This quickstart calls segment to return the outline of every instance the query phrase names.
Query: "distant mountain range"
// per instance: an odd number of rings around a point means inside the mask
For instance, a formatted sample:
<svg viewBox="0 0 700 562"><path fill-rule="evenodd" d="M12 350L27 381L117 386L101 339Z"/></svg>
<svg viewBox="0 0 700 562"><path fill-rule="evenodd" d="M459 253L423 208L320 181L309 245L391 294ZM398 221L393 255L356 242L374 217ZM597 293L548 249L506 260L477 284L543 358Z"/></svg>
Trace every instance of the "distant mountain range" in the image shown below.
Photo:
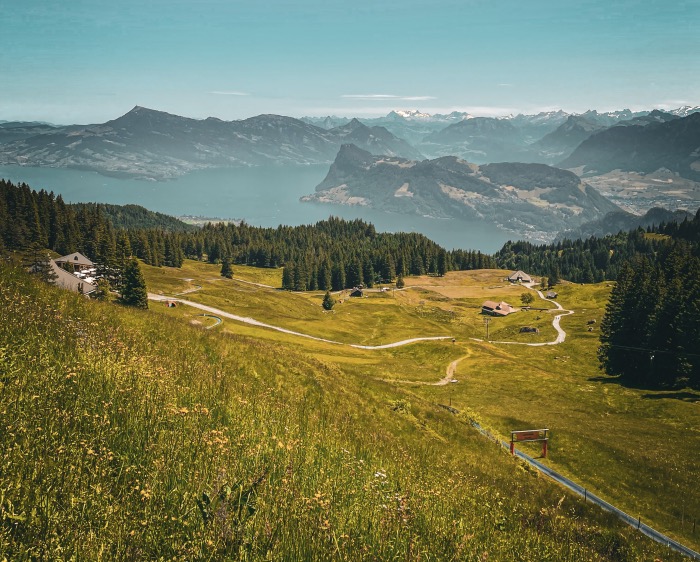
<svg viewBox="0 0 700 562"><path fill-rule="evenodd" d="M452 156L419 162L395 157L375 156L353 145L343 145L323 182L316 187L316 192L301 199L308 201L365 206L385 211L448 219L487 219L504 228L534 240L550 240L556 232L600 217L619 208L582 181L573 173L541 164L504 163L478 166Z"/></svg>
<svg viewBox="0 0 700 562"><path fill-rule="evenodd" d="M293 118L274 115L262 115L239 121L224 121L214 118L195 120L137 106L121 117L99 125L59 127L30 126L0 129L0 139L7 130L8 141L0 145L0 164L12 164L74 168L90 170L109 175L161 180L175 177L196 169L214 167L251 166L277 164L316 164L332 162L342 143L355 143L373 153L421 159L420 152L385 129L377 126L369 127L355 119L342 126L326 130Z"/></svg>
<svg viewBox="0 0 700 562"><path fill-rule="evenodd" d="M597 175L616 170L628 172L650 173L660 169L666 169L688 179L700 182L700 113L693 113L685 117L668 119L664 117L655 119L646 124L638 122L627 126L615 126L598 132L582 142L571 155L559 163L560 167L569 169L580 168L583 175Z"/></svg>
<svg viewBox="0 0 700 562"><path fill-rule="evenodd" d="M371 119L347 119L336 117L298 119L275 115L261 115L238 121L224 121L216 118L192 119L137 106L121 117L102 124L60 126L30 122L0 123L0 165L48 166L92 170L101 174L162 181L199 169L280 165L333 164L326 188L335 189L344 184L337 175L350 152L338 153L341 146L350 144L383 160L386 165L370 162L371 174L353 168L348 187L330 194L316 193L313 198L361 201L387 210L445 217L483 216L501 224L550 233L602 217L605 212L617 209L611 202L597 199L602 194L640 213L655 205L670 208L694 207L700 199L700 107L685 107L670 111L589 111L576 115L555 111L498 118L478 117L462 112L432 115L414 110L396 110L383 117ZM387 169L406 176L388 197L369 191L368 178L376 173L379 186L387 178L398 181ZM509 173L490 191L483 185L491 183L485 164L517 161L524 165L499 165ZM600 192L568 175L558 176L548 166L527 168L526 164L547 164L574 171ZM527 191L518 175L539 177L536 189ZM465 196L449 187L469 193L488 193L488 197ZM468 175L473 191L459 183ZM397 191L405 183L418 191ZM447 180L436 180L449 169ZM565 200L551 200L564 192ZM498 213L497 204L509 212ZM578 201L579 192L588 196Z"/></svg>
<svg viewBox="0 0 700 562"><path fill-rule="evenodd" d="M460 112L433 115L415 110L395 110L383 117L360 120L367 125L380 126L409 142L429 158L453 155L478 163L513 161L554 164L568 158L579 145L591 135L617 125L643 125L666 121L700 112L700 106L685 106L674 110L632 111L628 109L606 112L590 110L580 114L570 114L560 110L528 115L522 114L504 117L475 117L468 113ZM340 117L304 117L304 121L328 129L345 124L350 120Z"/></svg>

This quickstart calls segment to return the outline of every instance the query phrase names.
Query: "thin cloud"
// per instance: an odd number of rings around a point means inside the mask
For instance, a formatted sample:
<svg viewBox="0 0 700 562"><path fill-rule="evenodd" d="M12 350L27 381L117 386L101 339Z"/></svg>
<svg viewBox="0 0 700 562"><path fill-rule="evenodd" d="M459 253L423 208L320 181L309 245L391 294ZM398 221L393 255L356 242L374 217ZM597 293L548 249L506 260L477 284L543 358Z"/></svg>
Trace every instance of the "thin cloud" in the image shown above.
<svg viewBox="0 0 700 562"><path fill-rule="evenodd" d="M423 101L437 99L433 96L402 96L391 94L345 94L340 96L341 98L363 100L368 101L385 101L389 100L408 101Z"/></svg>
<svg viewBox="0 0 700 562"><path fill-rule="evenodd" d="M251 93L236 91L210 91L209 94L218 95L242 96L249 96L250 94Z"/></svg>

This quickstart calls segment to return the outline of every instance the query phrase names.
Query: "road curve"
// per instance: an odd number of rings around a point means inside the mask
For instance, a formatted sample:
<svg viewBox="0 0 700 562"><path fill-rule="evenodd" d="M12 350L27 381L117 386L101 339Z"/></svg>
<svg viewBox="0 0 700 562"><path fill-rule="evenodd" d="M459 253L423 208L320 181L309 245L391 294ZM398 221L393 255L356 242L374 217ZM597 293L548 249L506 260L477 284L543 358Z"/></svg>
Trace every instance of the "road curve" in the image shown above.
<svg viewBox="0 0 700 562"><path fill-rule="evenodd" d="M522 285L534 290L535 290L540 298L545 301L552 302L561 313L556 315L553 320L552 325L557 333L556 339L550 342L533 343L502 341L489 341L489 343L509 345L522 345L534 347L538 347L561 344L565 341L567 333L560 327L560 321L563 316L574 314L575 310L566 310L557 302L544 296L540 290L534 289L533 283L532 283ZM471 338L475 341L485 341L477 338Z"/></svg>
<svg viewBox="0 0 700 562"><path fill-rule="evenodd" d="M276 326L264 323L249 317L244 317L232 314L216 308L191 301L183 299L148 293L148 299L156 302L173 301L223 317L251 325L265 328L296 336L336 345L343 345L359 349L372 350L388 349L423 341L430 341L451 339L452 336L419 337L381 345L373 346L354 344L350 344L322 338Z"/></svg>

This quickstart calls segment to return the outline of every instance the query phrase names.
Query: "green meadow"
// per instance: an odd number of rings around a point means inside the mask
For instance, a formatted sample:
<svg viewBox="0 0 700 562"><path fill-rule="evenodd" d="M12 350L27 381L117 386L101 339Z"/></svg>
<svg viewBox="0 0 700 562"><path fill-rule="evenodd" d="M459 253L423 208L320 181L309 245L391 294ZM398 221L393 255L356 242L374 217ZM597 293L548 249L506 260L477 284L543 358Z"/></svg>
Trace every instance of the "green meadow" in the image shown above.
<svg viewBox="0 0 700 562"><path fill-rule="evenodd" d="M280 271L234 266L234 277L250 283L220 278L218 267L187 261L181 269L142 267L150 292L171 295L198 288L182 297L235 314L342 343L326 343L226 319L216 327L195 308L151 302L147 312L96 302L40 284L18 270L0 265L0 560L514 560L678 560L682 559L535 473L471 427L473 417L498 434L544 424L552 429L551 464L602 495L694 547L699 543L688 522L697 515L698 403L692 391L677 394L628 389L602 378L595 362L596 332L587 332L587 320L601 317L608 286L562 286L559 302L578 311L561 322L569 334L564 345L533 348L474 341L485 337L479 306L486 298L517 304L524 289L503 284L503 272L453 273L443 278L408 278L406 291L369 292L360 300L337 294L340 301L329 314L320 307L322 293L294 294L249 284L279 285ZM554 340L550 310L531 311L491 320L490 338L527 342ZM356 349L343 344L379 345L410 338L445 335L452 339L379 350ZM454 384L435 386L451 362L459 359ZM540 334L519 334L522 325L540 326ZM453 403L457 415L439 405Z"/></svg>
<svg viewBox="0 0 700 562"><path fill-rule="evenodd" d="M298 349L363 377L397 382L397 387L434 403L449 404L474 417L507 441L512 429L551 428L550 465L593 492L672 537L696 548L700 547L700 496L697 461L700 450L700 393L689 389L672 391L636 389L623 386L600 371L596 357L600 324L612 283L585 285L565 283L557 287L557 302L576 313L562 318L561 325L568 335L564 344L549 346L504 345L485 342L486 328L480 307L484 300L503 300L520 307L520 295L529 290L503 281L508 271L488 270L449 273L444 277L408 277L405 291L367 292L365 299L344 298L331 315L320 308L322 293L290 293L277 290L255 290L220 278L183 297L298 331L341 342L377 345L419 336L450 335L456 342L426 342L385 350L365 352L342 346L332 346L226 321L224 329L279 340L280 336ZM536 297L531 309L489 320L489 340L528 343L553 341L557 335L551 323L555 305ZM238 266L236 277L277 285L269 270ZM187 271L200 280L214 279L215 267L187 261ZM454 377L460 382L444 386L431 385L445 376L447 364L461 358ZM175 270L147 268L147 280L158 288L157 275L171 277ZM519 333L522 326L538 327L540 334ZM539 455L539 447L525 445L526 451Z"/></svg>

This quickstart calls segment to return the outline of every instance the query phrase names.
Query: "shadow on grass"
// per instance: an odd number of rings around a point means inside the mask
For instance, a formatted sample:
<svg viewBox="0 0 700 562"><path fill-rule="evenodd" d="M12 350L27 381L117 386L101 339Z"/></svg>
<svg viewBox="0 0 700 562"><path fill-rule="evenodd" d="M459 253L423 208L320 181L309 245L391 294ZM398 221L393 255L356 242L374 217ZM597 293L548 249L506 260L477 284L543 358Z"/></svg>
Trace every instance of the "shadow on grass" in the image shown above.
<svg viewBox="0 0 700 562"><path fill-rule="evenodd" d="M653 400L666 398L671 399L675 399L693 403L700 403L700 392L681 391L677 392L670 391L672 392L663 392L651 393L643 395L642 398L647 399L651 399Z"/></svg>
<svg viewBox="0 0 700 562"><path fill-rule="evenodd" d="M652 385L646 385L638 383L634 384L622 378L615 376L602 376L589 377L588 381L606 384L616 384L625 387L650 392L642 395L642 399L650 399L654 400L663 399L673 399L693 403L700 403L700 389L696 390L692 389L686 390L670 389Z"/></svg>

